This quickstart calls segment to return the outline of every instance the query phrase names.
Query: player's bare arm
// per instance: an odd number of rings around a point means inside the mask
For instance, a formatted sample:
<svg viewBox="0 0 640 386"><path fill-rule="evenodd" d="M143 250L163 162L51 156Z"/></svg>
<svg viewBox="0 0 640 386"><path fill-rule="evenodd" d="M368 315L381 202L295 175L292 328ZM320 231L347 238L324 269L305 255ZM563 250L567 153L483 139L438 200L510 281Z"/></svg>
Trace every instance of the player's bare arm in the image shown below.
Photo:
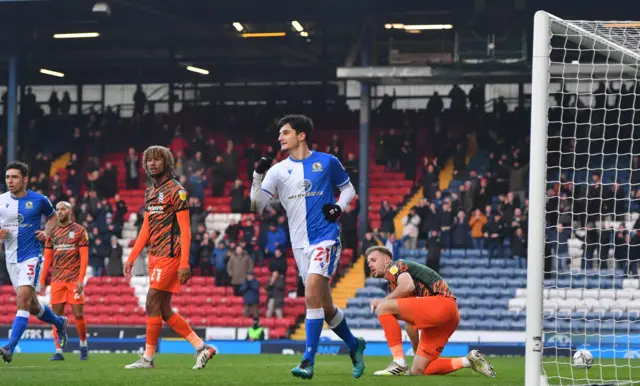
<svg viewBox="0 0 640 386"><path fill-rule="evenodd" d="M415 285L409 273L405 272L398 276L397 283L397 288L382 299L373 299L370 304L372 311L377 309L380 304L385 301L408 297L414 293L415 289Z"/></svg>
<svg viewBox="0 0 640 386"><path fill-rule="evenodd" d="M134 262L147 244L149 240L149 216L148 212L145 212L142 226L135 243L132 249L127 261L124 266L123 272L125 277L130 278Z"/></svg>
<svg viewBox="0 0 640 386"><path fill-rule="evenodd" d="M185 285L191 276L189 262L189 256L191 241L190 218L188 209L176 213L180 232L181 251L180 262L180 266L178 270L178 276L181 285Z"/></svg>
<svg viewBox="0 0 640 386"><path fill-rule="evenodd" d="M52 214L49 218L45 226L45 229L36 231L35 234L36 238L40 241L46 241L47 237L49 237L58 225L58 221L57 216L54 215L56 214Z"/></svg>
<svg viewBox="0 0 640 386"><path fill-rule="evenodd" d="M4 240L4 239L8 233L9 231L6 229L0 229L0 240Z"/></svg>
<svg viewBox="0 0 640 386"><path fill-rule="evenodd" d="M80 258L80 268L78 280L76 286L75 293L82 294L84 290L84 281L88 264L89 256L88 258L89 252L89 246L83 246L79 248Z"/></svg>

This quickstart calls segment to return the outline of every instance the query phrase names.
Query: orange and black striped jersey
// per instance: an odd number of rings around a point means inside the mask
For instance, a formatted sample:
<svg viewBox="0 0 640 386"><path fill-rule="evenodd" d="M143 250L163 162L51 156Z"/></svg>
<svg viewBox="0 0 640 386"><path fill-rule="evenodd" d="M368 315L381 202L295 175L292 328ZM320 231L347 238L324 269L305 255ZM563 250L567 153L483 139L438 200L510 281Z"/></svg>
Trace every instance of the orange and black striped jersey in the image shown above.
<svg viewBox="0 0 640 386"><path fill-rule="evenodd" d="M438 296L455 298L447 284L437 272L424 265L400 259L391 263L384 278L389 281L389 291L392 292L397 288L398 278L402 273L408 273L411 277L415 285L414 296L419 297L434 296Z"/></svg>
<svg viewBox="0 0 640 386"><path fill-rule="evenodd" d="M180 239L180 233L176 213L185 210L189 209L187 202L187 192L179 182L174 179L170 179L159 186L152 186L148 188L145 193L145 209L149 217L149 240L148 244L149 254L156 257L170 257L168 258L180 257L181 250Z"/></svg>
<svg viewBox="0 0 640 386"><path fill-rule="evenodd" d="M45 243L45 249L53 249L53 258L51 264L53 270L52 275L52 282L62 282L73 283L77 282L80 274L81 259L80 258L80 248L89 246L88 234L85 228L76 223L71 223L65 227L60 226L56 227Z"/></svg>

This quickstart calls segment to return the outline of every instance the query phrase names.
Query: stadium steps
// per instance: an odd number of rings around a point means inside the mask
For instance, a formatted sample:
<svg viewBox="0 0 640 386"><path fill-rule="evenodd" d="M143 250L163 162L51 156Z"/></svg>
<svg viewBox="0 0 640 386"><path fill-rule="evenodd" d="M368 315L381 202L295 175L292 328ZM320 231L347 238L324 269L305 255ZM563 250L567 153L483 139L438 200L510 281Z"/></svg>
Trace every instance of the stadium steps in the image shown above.
<svg viewBox="0 0 640 386"><path fill-rule="evenodd" d="M343 310L346 309L348 299L356 296L357 289L365 287L364 256L360 256L354 264L349 268L345 274L335 286L332 290L332 294L335 305ZM305 318L295 327L295 332L291 335L291 339L296 340L306 340L306 333L304 328ZM328 328L326 321L324 324L324 328Z"/></svg>
<svg viewBox="0 0 640 386"><path fill-rule="evenodd" d="M71 154L72 153L68 152L62 155L57 159L51 163L50 169L49 176L52 177L57 173L59 169L65 169L67 165L71 159Z"/></svg>
<svg viewBox="0 0 640 386"><path fill-rule="evenodd" d="M423 188L419 188L400 210L397 213L394 219L396 234L397 240L402 239L403 229L402 219L407 215L412 207L417 205L420 200L424 197L423 192Z"/></svg>
<svg viewBox="0 0 640 386"><path fill-rule="evenodd" d="M439 189L444 190L448 188L450 183L453 179L454 166L453 162L453 158L448 158L443 168L440 172L439 177ZM475 131L467 136L467 147L466 164L469 164L470 160L476 153L478 149L477 141Z"/></svg>

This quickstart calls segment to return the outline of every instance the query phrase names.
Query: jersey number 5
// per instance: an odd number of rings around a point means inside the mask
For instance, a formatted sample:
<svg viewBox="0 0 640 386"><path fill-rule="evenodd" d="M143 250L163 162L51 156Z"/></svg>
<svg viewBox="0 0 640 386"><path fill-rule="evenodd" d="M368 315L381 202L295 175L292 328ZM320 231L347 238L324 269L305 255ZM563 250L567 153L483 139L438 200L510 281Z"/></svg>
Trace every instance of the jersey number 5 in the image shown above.
<svg viewBox="0 0 640 386"><path fill-rule="evenodd" d="M318 247L316 250L317 253L313 259L313 261L316 261L328 263L331 249L329 248Z"/></svg>
<svg viewBox="0 0 640 386"><path fill-rule="evenodd" d="M151 275L150 280L152 282L159 282L161 278L161 269L159 268L154 268Z"/></svg>

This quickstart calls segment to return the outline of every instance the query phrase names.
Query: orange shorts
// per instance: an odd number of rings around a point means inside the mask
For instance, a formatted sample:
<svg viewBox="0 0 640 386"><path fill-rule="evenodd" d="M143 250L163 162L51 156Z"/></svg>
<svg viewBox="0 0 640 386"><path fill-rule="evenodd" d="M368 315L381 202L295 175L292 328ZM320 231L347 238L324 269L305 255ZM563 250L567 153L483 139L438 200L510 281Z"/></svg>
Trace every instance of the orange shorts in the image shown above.
<svg viewBox="0 0 640 386"><path fill-rule="evenodd" d="M180 263L180 258L170 258L149 256L149 262L148 269L150 280L150 288L162 291L174 293L178 293L180 288L180 284L178 276L178 271Z"/></svg>
<svg viewBox="0 0 640 386"><path fill-rule="evenodd" d="M455 298L450 298L438 296L430 296L428 297L414 297L397 299L400 310L400 319L413 325L415 329L420 331L420 339L417 352L415 354L434 360L439 357L444 347L457 328L460 321L460 316Z"/></svg>
<svg viewBox="0 0 640 386"><path fill-rule="evenodd" d="M76 283L58 282L51 282L51 304L69 304L73 305L84 304L84 294L77 294L75 291L76 287Z"/></svg>

